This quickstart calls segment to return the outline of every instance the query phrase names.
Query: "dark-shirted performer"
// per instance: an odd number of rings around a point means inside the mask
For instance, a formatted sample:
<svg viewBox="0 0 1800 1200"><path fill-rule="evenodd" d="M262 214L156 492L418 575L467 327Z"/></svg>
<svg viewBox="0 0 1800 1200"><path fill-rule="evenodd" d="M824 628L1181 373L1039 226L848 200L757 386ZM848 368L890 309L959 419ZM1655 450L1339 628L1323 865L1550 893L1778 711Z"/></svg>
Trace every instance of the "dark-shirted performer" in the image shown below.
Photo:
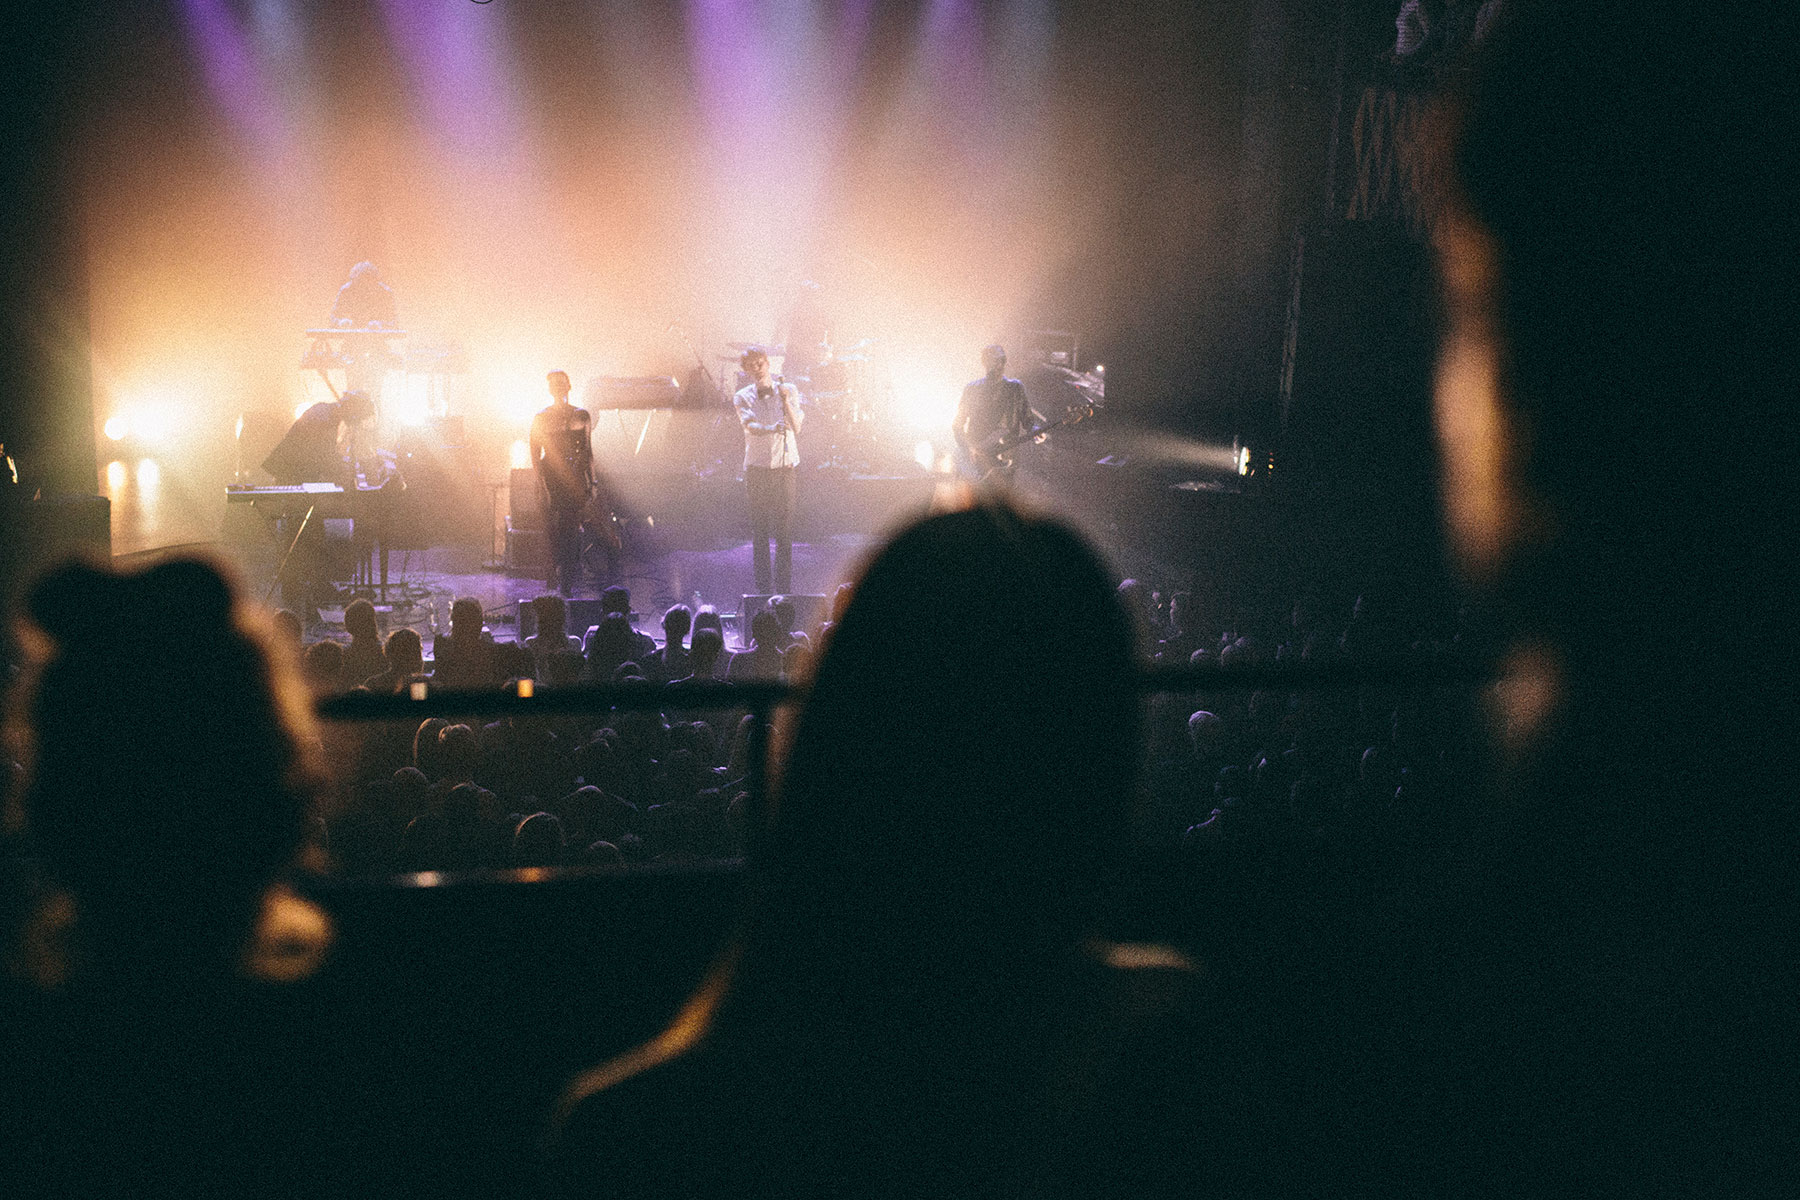
<svg viewBox="0 0 1800 1200"><path fill-rule="evenodd" d="M999 442L1020 437L1041 421L1030 407L1023 383L1004 374L1007 358L1003 347L996 344L985 347L981 355L985 375L965 386L952 423L952 432L964 467L979 480L1010 477L1010 463L996 456L991 449Z"/></svg>
<svg viewBox="0 0 1800 1200"><path fill-rule="evenodd" d="M554 403L537 413L532 422L530 436L530 456L538 479L551 565L546 579L546 588L557 588L563 596L572 596L581 578L581 521L595 487L591 433L591 414L569 403L571 385L567 373L558 370L547 373L547 384Z"/></svg>
<svg viewBox="0 0 1800 1200"><path fill-rule="evenodd" d="M278 484L289 485L312 482L327 482L350 488L356 483L353 465L340 450L340 430L353 428L372 417L374 408L370 398L359 390L346 391L340 400L315 403L302 413L264 461L263 466Z"/></svg>
<svg viewBox="0 0 1800 1200"><path fill-rule="evenodd" d="M397 310L392 289L382 282L374 263L363 261L354 265L347 282L338 290L331 314L332 323L340 329L398 329Z"/></svg>
<svg viewBox="0 0 1800 1200"><path fill-rule="evenodd" d="M262 464L277 484L331 483L352 491L357 485L354 454L348 459L340 448L340 439L348 449L354 446L354 431L374 415L374 406L364 392L347 391L340 400L317 403L304 410ZM284 601L316 623L317 603L329 589L323 521L314 515L289 536L297 536L282 575Z"/></svg>
<svg viewBox="0 0 1800 1200"><path fill-rule="evenodd" d="M740 365L754 380L735 394L734 403L745 437L745 480L750 518L755 586L758 594L791 591L791 525L796 502L799 455L798 433L804 418L797 387L772 376L768 353L754 346L743 353ZM772 590L769 541L776 543Z"/></svg>

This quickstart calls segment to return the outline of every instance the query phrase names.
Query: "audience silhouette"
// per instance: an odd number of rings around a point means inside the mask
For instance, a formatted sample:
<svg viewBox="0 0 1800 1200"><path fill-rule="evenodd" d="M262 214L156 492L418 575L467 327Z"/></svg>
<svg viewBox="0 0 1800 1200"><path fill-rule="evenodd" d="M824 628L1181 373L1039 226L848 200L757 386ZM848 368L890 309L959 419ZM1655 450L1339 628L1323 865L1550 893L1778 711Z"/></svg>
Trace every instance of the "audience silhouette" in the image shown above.
<svg viewBox="0 0 1800 1200"><path fill-rule="evenodd" d="M1126 835L1137 721L1130 625L1099 562L1068 529L997 506L932 518L901 533L869 565L826 648L780 769L778 796L744 929L675 1023L656 1041L581 1078L570 1092L557 1152L559 1183L572 1194L691 1195L736 1192L1001 1195L1090 1192L1112 1169L1144 1191L1176 1158L1144 1150L1149 1131L1181 1126L1164 1093L1156 1121L1138 1121L1136 1103L1170 1062L1168 1041L1189 978L1170 955L1122 955L1092 941L1099 893ZM1108 1019L1128 1007L1140 1018L1130 1037ZM1122 961L1158 962L1165 971L1120 971Z"/></svg>

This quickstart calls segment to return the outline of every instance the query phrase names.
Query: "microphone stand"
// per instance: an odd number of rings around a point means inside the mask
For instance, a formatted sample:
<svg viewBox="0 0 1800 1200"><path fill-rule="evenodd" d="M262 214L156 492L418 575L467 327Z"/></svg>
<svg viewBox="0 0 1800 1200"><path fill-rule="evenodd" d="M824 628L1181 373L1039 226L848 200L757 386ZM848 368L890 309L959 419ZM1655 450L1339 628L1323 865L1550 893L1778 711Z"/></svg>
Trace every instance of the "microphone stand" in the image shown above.
<svg viewBox="0 0 1800 1200"><path fill-rule="evenodd" d="M785 389L785 381L782 375L775 376L777 396L780 402L787 427L793 432L797 446L798 436L798 424L795 420Z"/></svg>

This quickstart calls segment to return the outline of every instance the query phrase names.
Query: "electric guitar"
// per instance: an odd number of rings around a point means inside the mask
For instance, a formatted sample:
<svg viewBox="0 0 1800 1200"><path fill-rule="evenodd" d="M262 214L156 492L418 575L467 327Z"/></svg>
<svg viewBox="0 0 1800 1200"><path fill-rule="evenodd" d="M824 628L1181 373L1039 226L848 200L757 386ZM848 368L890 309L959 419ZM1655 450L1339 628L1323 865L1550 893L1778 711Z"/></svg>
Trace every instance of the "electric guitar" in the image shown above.
<svg viewBox="0 0 1800 1200"><path fill-rule="evenodd" d="M1011 478L1015 468L1012 451L1025 444L1037 442L1052 430L1074 425L1094 414L1100 406L1091 401L1072 406L1058 419L1041 423L1028 430L993 440L979 447L964 448L959 442L956 458L962 473L972 482L978 484Z"/></svg>

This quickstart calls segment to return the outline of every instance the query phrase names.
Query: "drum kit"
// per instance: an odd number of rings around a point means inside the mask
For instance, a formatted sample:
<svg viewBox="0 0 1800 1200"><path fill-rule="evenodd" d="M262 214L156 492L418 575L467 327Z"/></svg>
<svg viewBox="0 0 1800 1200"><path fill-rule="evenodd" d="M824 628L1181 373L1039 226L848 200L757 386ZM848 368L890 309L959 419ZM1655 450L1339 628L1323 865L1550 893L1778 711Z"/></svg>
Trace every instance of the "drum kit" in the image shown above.
<svg viewBox="0 0 1800 1200"><path fill-rule="evenodd" d="M737 367L744 352L754 347L764 350L787 382L798 386L806 406L808 457L814 464L856 470L870 470L881 449L876 423L887 406L881 403L889 383L880 369L876 338L864 338L847 345L834 347L828 340L806 351L786 346L744 342L725 343L734 353L717 355L719 361ZM753 378L739 368L733 390L749 385ZM801 369L790 375L779 369L791 364Z"/></svg>

